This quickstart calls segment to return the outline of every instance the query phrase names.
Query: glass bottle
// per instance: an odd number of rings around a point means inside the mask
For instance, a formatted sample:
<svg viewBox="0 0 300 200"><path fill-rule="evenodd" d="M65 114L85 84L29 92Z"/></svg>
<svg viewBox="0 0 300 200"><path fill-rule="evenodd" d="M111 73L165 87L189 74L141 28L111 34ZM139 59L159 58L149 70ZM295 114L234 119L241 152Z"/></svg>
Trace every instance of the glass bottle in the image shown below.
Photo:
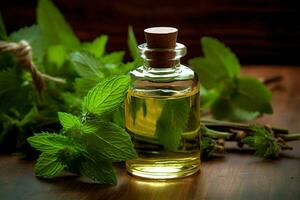
<svg viewBox="0 0 300 200"><path fill-rule="evenodd" d="M137 46L144 61L142 66L130 72L131 78L131 85L125 103L125 119L126 129L131 136L138 155L137 159L126 161L126 165L127 171L133 175L146 178L157 179L167 179L183 177L196 173L200 168L200 145L199 141L200 119L199 87L198 78L194 71L180 63L180 58L186 54L186 47L182 44L176 42L178 32L176 28L164 27L149 28L144 30L146 43Z"/></svg>

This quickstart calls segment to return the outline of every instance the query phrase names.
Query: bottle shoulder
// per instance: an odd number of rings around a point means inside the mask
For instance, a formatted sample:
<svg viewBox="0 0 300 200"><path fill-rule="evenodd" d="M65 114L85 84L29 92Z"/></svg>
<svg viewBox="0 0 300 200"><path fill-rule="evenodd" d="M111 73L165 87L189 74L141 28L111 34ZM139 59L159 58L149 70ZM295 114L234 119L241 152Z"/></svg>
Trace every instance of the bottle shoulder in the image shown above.
<svg viewBox="0 0 300 200"><path fill-rule="evenodd" d="M167 68L165 69L153 69L152 71L143 67L140 67L130 72L131 78L131 82L130 93L134 95L141 96L147 96L161 98L168 98L173 97L175 98L192 94L199 92L199 88L198 77L196 73L191 69L181 64L178 68L174 69Z"/></svg>
<svg viewBox="0 0 300 200"><path fill-rule="evenodd" d="M188 80L195 79L197 75L196 74L193 70L188 67L184 65L179 65L179 67L173 68L156 68L148 69L143 66L140 67L134 70L130 71L130 76L131 74L132 79L147 80L155 82L169 82L173 80Z"/></svg>

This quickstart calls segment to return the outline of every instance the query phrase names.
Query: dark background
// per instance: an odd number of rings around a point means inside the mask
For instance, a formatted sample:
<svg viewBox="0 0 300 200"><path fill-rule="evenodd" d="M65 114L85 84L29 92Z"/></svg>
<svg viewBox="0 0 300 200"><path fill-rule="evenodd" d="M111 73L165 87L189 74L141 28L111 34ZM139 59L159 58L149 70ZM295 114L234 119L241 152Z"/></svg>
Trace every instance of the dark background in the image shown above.
<svg viewBox="0 0 300 200"><path fill-rule="evenodd" d="M299 6L296 5L297 1L261 0L170 0L126 0L102 0L87 0L83 1L77 0L66 0L62 1L54 0L55 4L62 12L81 40L91 40L102 34L108 34L110 37L108 45L108 51L127 49L127 28L130 23L133 27L139 43L144 42L143 29L152 26L173 26L179 28L179 36L178 41L187 45L188 49L188 53L187 58L189 58L201 55L200 38L203 36L213 36L223 41L236 52L242 64L267 64L300 65L300 19ZM3 17L9 33L21 27L35 23L35 9L38 1L20 0L2 0L0 4Z"/></svg>

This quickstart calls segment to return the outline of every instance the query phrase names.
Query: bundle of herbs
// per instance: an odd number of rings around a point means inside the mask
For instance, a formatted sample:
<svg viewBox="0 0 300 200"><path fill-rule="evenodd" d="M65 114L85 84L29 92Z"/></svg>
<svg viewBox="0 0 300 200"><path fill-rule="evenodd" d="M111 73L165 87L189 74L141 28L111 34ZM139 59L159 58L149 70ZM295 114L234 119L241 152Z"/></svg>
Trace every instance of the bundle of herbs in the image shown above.
<svg viewBox="0 0 300 200"><path fill-rule="evenodd" d="M129 136L124 129L123 110L123 100L129 86L129 78L126 74L131 70L141 65L141 60L138 55L137 44L132 28L128 28L128 47L133 60L129 62L123 62L125 51L106 52L106 45L109 37L103 34L91 42L80 42L63 16L50 0L39 0L37 11L37 24L19 30L7 35L3 21L0 15L0 134L0 152L20 152L26 156L34 154L33 148L41 152L35 166L36 175L49 178L55 176L62 171L67 171L88 177L102 183L116 183L116 177L111 163L135 158L136 154ZM272 114L271 99L271 93L262 82L252 77L240 76L240 64L234 53L217 39L205 37L201 40L204 56L189 60L189 64L199 74L201 81L201 107L205 113L208 109L216 120L245 121L256 118L264 114ZM257 155L269 158L278 156L280 150L291 149L285 142L300 139L300 134L289 134L287 130L229 122L202 119L201 124L201 151L203 159L216 153L224 151L224 141L237 141L240 148L245 144L255 149Z"/></svg>

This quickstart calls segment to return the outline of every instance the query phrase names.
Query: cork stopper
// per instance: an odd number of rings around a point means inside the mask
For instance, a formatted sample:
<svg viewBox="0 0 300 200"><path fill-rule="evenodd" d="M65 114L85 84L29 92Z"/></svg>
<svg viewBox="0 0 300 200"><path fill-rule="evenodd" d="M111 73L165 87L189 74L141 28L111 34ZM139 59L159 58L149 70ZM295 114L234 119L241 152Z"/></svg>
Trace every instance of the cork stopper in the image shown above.
<svg viewBox="0 0 300 200"><path fill-rule="evenodd" d="M148 28L144 30L145 38L146 38L146 42L148 46L148 48L159 49L168 49L175 48L177 39L178 31L176 28L170 27L151 27L153 28Z"/></svg>
<svg viewBox="0 0 300 200"><path fill-rule="evenodd" d="M175 62L174 58L176 54L174 50L176 46L178 31L176 28L170 27L151 27L153 28L148 28L144 30L145 37L148 49L153 49L153 51L150 51L146 52L146 55L149 60L148 62L150 67L155 68L163 68L174 67L176 64L176 60Z"/></svg>

